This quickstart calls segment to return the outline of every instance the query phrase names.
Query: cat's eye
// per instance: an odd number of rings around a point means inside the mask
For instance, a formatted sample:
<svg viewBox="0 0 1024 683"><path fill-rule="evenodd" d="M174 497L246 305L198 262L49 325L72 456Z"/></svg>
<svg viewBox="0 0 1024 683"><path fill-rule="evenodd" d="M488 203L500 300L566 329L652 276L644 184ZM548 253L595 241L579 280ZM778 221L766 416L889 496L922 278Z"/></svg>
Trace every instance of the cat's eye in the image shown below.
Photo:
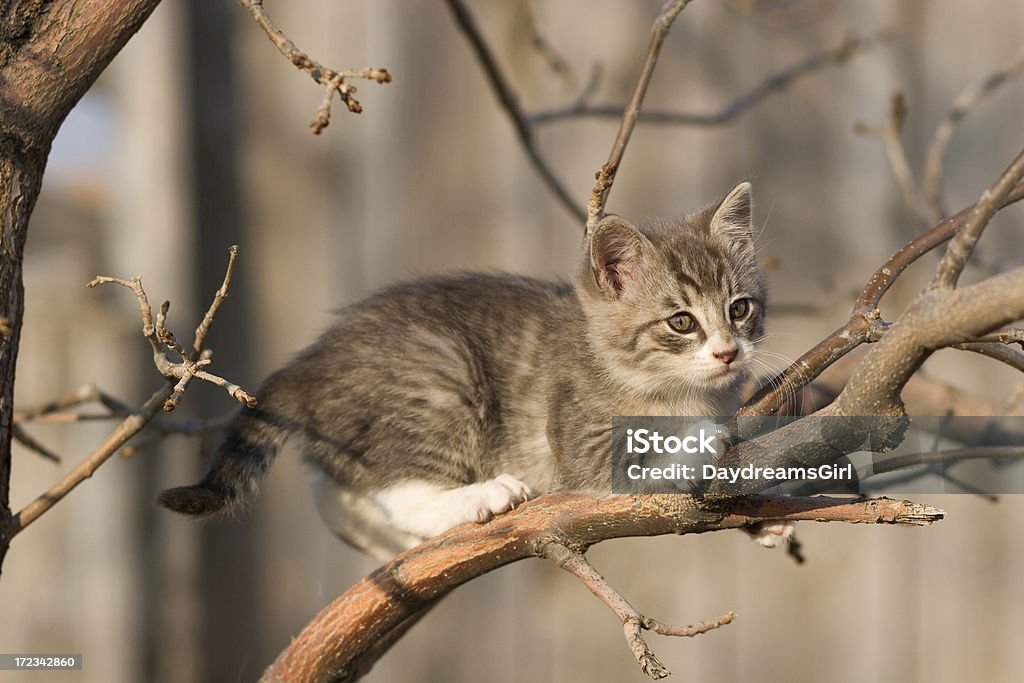
<svg viewBox="0 0 1024 683"><path fill-rule="evenodd" d="M684 334L694 332L698 326L697 322L693 316L687 313L678 313L667 319L668 325L676 332Z"/></svg>
<svg viewBox="0 0 1024 683"><path fill-rule="evenodd" d="M729 308L729 315L732 320L740 320L747 316L750 310L750 301L746 298L741 298L732 303Z"/></svg>

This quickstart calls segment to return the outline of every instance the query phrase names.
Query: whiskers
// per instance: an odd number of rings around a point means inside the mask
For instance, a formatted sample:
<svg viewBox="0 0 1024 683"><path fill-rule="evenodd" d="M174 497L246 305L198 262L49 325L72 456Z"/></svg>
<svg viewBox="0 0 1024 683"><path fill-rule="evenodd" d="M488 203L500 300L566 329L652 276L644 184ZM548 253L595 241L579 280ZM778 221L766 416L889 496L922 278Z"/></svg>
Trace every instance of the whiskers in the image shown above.
<svg viewBox="0 0 1024 683"><path fill-rule="evenodd" d="M811 378L806 371L796 364L795 360L787 355L754 347L750 360L751 365L767 372L762 375L755 373L754 378L759 387L759 392L767 386L770 390L780 394L780 403L791 403L791 410L800 411L801 388L809 383ZM787 369L796 374L797 383L784 379L784 373ZM813 394L805 394L809 398L811 410L818 410ZM754 341L760 341L776 335L764 335Z"/></svg>

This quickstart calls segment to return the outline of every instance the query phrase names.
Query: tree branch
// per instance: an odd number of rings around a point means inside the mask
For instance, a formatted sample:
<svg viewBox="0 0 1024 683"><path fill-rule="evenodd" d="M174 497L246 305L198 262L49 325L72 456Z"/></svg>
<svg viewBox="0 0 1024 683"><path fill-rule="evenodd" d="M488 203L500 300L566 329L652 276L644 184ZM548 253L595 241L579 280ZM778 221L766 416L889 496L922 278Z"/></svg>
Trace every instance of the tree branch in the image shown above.
<svg viewBox="0 0 1024 683"><path fill-rule="evenodd" d="M492 51L486 42L472 14L462 0L445 0L453 15L457 26L468 40L475 55L483 68L488 81L501 107L511 119L520 143L534 168L562 206L582 223L585 218L584 210L578 206L553 170L543 158L538 149L533 131L519 103L519 98L503 74Z"/></svg>
<svg viewBox="0 0 1024 683"><path fill-rule="evenodd" d="M878 340L889 326L881 317L878 307L882 299L900 275L923 255L940 246L955 235L969 220L977 206L975 204L944 220L908 243L894 254L872 274L855 303L849 320L765 384L763 389L755 393L739 411L739 415L774 415L780 406L834 363L862 344ZM1024 198L1024 182L1018 182L996 206L1001 209Z"/></svg>
<svg viewBox="0 0 1024 683"><path fill-rule="evenodd" d="M699 533L716 529L740 528L768 520L865 523L922 526L942 518L943 512L925 505L885 499L871 500L818 497L812 498L707 498L702 501L687 495L613 496L598 499L582 494L558 494L536 499L483 525L463 524L402 554L349 588L311 621L263 675L262 680L296 683L355 680L352 666L395 627L467 581L512 562L542 555L552 542L579 554L600 541L629 536Z"/></svg>
<svg viewBox="0 0 1024 683"><path fill-rule="evenodd" d="M4 3L0 10L0 141L0 227L0 375L0 567L8 551L11 514L9 503L11 464L12 414L15 373L24 308L23 260L29 222L39 194L47 158L56 133L69 112L158 4L158 0L54 0L47 2Z"/></svg>
<svg viewBox="0 0 1024 683"><path fill-rule="evenodd" d="M853 34L846 34L836 46L809 56L805 59L767 77L753 88L712 113L695 113L648 110L639 112L639 122L650 124L704 126L717 126L729 123L756 106L773 94L782 92L801 79L829 66L842 66L853 56L873 46L888 41L888 34L879 34L873 37L863 38ZM530 115L528 120L536 126L579 117L608 118L621 118L625 105L593 105L588 103L588 97L580 97L571 106L537 112Z"/></svg>
<svg viewBox="0 0 1024 683"><path fill-rule="evenodd" d="M1024 48L1016 54L1012 60L979 82L969 85L955 98L952 106L936 129L927 152L922 187L923 200L933 222L937 222L946 216L946 212L942 189L944 160L948 147L956 128L965 117L987 98L995 93L998 89L1024 72Z"/></svg>
<svg viewBox="0 0 1024 683"><path fill-rule="evenodd" d="M148 340L153 351L154 364L168 382L154 393L142 406L128 414L113 432L81 462L57 482L15 515L6 520L0 520L0 530L5 539L10 540L53 507L69 493L89 477L130 439L141 431L162 410L171 411L177 403L171 401L174 394L184 389L181 379L194 376L207 381L227 381L194 369L209 355L202 347L216 312L226 296L238 248L232 246L223 284L196 330L193 348L197 350L190 355L178 344L171 332L164 327L164 318L169 305L165 303L154 321L148 298L138 277L126 280L98 275L89 286L110 282L132 289L138 300L143 327L143 336ZM36 409L24 412L31 418L54 413L100 396L95 390L82 389L77 392ZM166 357L166 350L174 350L181 355L181 362L175 364ZM232 395L247 404L239 395L246 397L255 405L255 399L239 388ZM175 384L170 383L176 379L180 380Z"/></svg>
<svg viewBox="0 0 1024 683"><path fill-rule="evenodd" d="M642 103L653 74L662 45L675 19L691 0L669 0L663 7L651 28L651 37L645 62L630 99L622 114L622 119L608 159L596 175L596 182L587 205L586 226L585 234L589 235L603 215L605 205L627 145L635 127Z"/></svg>
<svg viewBox="0 0 1024 683"><path fill-rule="evenodd" d="M582 553L576 552L557 542L549 542L541 548L540 555L550 560L561 568L577 577L589 590L612 610L622 623L627 644L640 665L643 673L652 678L659 679L669 676L671 672L663 666L648 646L642 635L643 629L664 635L692 637L731 623L735 616L732 612L694 626L680 627L665 625L643 615L625 600L593 567Z"/></svg>
<svg viewBox="0 0 1024 683"><path fill-rule="evenodd" d="M278 28L274 25L263 6L263 0L239 0L240 4L248 10L253 18L282 55L288 59L294 66L307 73L319 84L325 88L324 98L309 126L312 133L318 135L329 125L333 98L335 92L351 113L362 113L362 105L353 97L358 89L345 81L356 78L376 81L380 84L392 82L391 74L384 68L369 68L358 70L347 70L337 71L321 65L300 49Z"/></svg>
<svg viewBox="0 0 1024 683"><path fill-rule="evenodd" d="M973 209L967 222L951 241L937 268L932 287L936 288L951 289L955 287L961 273L977 242L992 216L1003 206L1024 175L1024 150L1022 150L994 184L985 190Z"/></svg>

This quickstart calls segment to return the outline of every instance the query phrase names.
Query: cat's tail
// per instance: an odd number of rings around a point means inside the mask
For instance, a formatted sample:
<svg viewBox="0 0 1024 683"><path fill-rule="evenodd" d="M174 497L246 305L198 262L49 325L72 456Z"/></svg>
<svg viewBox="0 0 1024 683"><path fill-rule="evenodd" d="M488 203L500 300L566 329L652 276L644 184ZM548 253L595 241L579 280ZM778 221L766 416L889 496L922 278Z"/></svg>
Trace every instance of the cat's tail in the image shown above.
<svg viewBox="0 0 1024 683"><path fill-rule="evenodd" d="M158 504L173 511L194 516L206 516L221 512L227 512L247 502L256 494L260 478L269 468L279 447L288 435L288 431L280 422L258 409L243 408L228 426L226 437L214 454L210 469L202 480L194 485L173 488L162 491L157 498Z"/></svg>

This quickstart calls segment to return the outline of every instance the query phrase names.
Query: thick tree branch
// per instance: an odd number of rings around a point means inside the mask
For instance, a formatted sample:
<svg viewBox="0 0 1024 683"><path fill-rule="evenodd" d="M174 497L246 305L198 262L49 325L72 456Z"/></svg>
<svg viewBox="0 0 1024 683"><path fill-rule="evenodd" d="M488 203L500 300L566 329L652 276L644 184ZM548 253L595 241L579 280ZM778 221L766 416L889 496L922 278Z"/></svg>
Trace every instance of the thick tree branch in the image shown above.
<svg viewBox="0 0 1024 683"><path fill-rule="evenodd" d="M699 500L687 495L613 496L597 499L580 493L545 496L482 525L463 524L402 554L357 583L314 618L264 674L261 680L300 683L355 680L352 662L360 661L380 638L463 583L512 562L541 555L554 542L578 554L604 540L629 536L700 533L717 529L740 528L768 520L865 523L921 526L942 518L943 513L935 508L902 501L829 498L709 498Z"/></svg>
<svg viewBox="0 0 1024 683"><path fill-rule="evenodd" d="M22 267L29 220L37 200L51 143L66 115L155 8L160 0L53 0L49 2L5 3L0 10L0 151L0 242L0 321L4 322L0 336L0 567L9 547L11 522L9 495L11 465L12 409L15 371L24 307Z"/></svg>

